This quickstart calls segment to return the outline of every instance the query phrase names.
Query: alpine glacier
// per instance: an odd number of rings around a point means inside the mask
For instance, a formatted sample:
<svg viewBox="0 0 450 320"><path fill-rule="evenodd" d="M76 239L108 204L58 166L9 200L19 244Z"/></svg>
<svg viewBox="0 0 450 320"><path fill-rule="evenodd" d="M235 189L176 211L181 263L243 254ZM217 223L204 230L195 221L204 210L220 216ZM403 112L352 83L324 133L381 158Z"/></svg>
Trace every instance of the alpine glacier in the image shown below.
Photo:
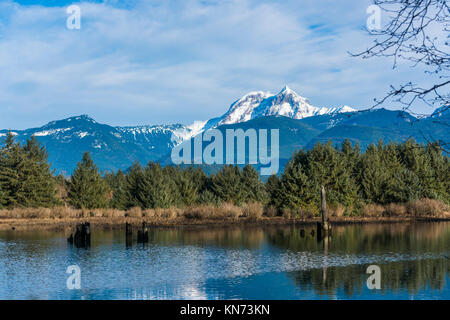
<svg viewBox="0 0 450 320"><path fill-rule="evenodd" d="M343 106L330 108L313 106L308 99L300 96L294 91L286 86L277 94L272 94L268 92L257 91L248 93L238 100L233 103L225 114L220 117L209 120L202 129L205 130L225 124L234 124L248 121L257 118L267 116L284 116L296 119L301 119L313 116L328 114L352 112L358 111L348 106Z"/></svg>

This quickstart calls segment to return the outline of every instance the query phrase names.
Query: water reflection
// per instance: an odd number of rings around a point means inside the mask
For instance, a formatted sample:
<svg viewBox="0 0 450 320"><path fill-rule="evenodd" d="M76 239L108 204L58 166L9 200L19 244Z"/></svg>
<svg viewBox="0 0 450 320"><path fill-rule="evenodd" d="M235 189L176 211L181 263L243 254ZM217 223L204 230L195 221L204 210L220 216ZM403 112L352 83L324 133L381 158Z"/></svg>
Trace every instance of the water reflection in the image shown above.
<svg viewBox="0 0 450 320"><path fill-rule="evenodd" d="M68 246L64 232L30 231L26 232L12 231L0 232L0 299L220 299L317 299L352 298L367 299L390 298L434 298L449 299L449 263L450 223L417 223L411 224L334 226L332 237L317 242L317 237L312 233L313 227L257 227L149 229L149 244L134 244L126 249L126 231L114 230L93 230L90 250ZM82 289L73 291L65 287L67 265L78 264L82 272ZM366 288L366 267L371 264L378 264L381 269L382 290L372 291Z"/></svg>

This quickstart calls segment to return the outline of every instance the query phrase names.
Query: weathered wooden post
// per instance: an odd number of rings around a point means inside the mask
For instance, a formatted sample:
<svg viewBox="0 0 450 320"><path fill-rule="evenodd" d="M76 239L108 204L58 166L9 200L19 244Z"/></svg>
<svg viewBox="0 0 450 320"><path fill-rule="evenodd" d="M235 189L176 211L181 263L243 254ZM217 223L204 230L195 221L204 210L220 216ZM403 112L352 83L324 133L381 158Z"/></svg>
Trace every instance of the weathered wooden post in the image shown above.
<svg viewBox="0 0 450 320"><path fill-rule="evenodd" d="M76 225L76 229L75 234L71 234L68 239L67 239L70 244L74 244L78 248L89 248L91 243L91 234L90 223L88 222L84 222L86 223L81 223Z"/></svg>
<svg viewBox="0 0 450 320"><path fill-rule="evenodd" d="M328 223L329 223L327 210L326 197L326 192L324 186L321 187L321 191L322 215L322 228L327 232L329 228L328 227Z"/></svg>
<svg viewBox="0 0 450 320"><path fill-rule="evenodd" d="M142 230L139 230L138 233L138 243L147 243L148 241L148 229L147 229L145 221L143 221L142 224Z"/></svg>
<svg viewBox="0 0 450 320"><path fill-rule="evenodd" d="M148 243L149 241L149 233L145 222L143 222L143 237L144 243Z"/></svg>
<svg viewBox="0 0 450 320"><path fill-rule="evenodd" d="M323 240L323 252L324 256L323 263L324 263L322 273L323 278L322 280L324 285L326 284L327 278L327 270L328 250L330 238L329 237L325 237Z"/></svg>
<svg viewBox="0 0 450 320"><path fill-rule="evenodd" d="M77 248L78 248L82 247L83 243L83 235L82 224L77 224L76 227L76 231L74 237L74 243Z"/></svg>
<svg viewBox="0 0 450 320"><path fill-rule="evenodd" d="M318 240L320 240L324 237L328 236L329 235L331 230L331 226L329 222L328 211L327 213L326 194L325 187L321 185L321 205L322 223L318 222L317 225L317 234Z"/></svg>
<svg viewBox="0 0 450 320"><path fill-rule="evenodd" d="M91 244L91 233L90 224L91 223L88 222L84 223L83 228L84 244L84 248L89 248Z"/></svg>
<svg viewBox="0 0 450 320"><path fill-rule="evenodd" d="M132 229L131 225L127 222L126 223L125 229L126 241L126 247L128 247L132 246Z"/></svg>

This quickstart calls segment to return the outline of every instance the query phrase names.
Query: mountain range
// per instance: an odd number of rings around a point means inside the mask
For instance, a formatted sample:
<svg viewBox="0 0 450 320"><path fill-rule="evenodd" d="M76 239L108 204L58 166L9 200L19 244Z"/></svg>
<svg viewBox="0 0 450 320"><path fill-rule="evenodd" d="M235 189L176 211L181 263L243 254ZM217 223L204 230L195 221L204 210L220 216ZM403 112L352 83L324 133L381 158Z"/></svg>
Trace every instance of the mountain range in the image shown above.
<svg viewBox="0 0 450 320"><path fill-rule="evenodd" d="M286 86L277 95L259 91L249 93L233 103L224 115L205 121L198 121L190 125L177 124L128 127L116 127L98 123L87 115L82 115L51 122L41 127L22 130L11 130L19 142L24 142L33 135L47 148L52 168L58 173L70 176L84 152L89 151L100 169L105 171L126 170L135 160L140 162L157 161L167 165L171 163L170 155L173 147L211 128L216 128L222 131L229 129L279 129L280 145L280 169L296 149L311 148L316 142L327 142L340 143L346 139L359 143L363 149L379 140L401 142L413 137L418 142L437 141L449 141L450 136L448 128L450 113L447 107L437 109L428 117L419 119L404 111L392 111L384 109L378 109L358 111L347 106L325 108L313 106L307 99L302 97ZM9 130L0 130L0 137L5 136Z"/></svg>

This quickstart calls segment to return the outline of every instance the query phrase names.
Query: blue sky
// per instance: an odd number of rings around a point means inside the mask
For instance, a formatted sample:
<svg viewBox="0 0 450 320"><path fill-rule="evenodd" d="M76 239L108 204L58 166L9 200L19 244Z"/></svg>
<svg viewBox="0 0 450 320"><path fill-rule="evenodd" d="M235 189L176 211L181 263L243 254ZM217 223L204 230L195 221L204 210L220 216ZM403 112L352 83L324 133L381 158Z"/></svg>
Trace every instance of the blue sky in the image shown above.
<svg viewBox="0 0 450 320"><path fill-rule="evenodd" d="M333 0L158 0L88 1L0 0L0 128L20 129L39 126L53 120L81 114L88 114L100 122L116 125L127 125L177 123L190 123L196 120L204 120L223 114L232 102L248 92L258 90L277 92L286 84L315 105L328 107L346 105L359 109L370 107L374 97L380 97L389 89L389 85L402 83L408 80L425 82L430 81L420 68L411 68L406 62L393 71L390 59L363 60L350 57L347 52L363 50L372 40L363 29L367 18L366 9L372 2L364 0L337 1ZM66 29L67 5L78 4L81 9L81 30ZM431 108L417 104L414 111L421 113L432 113ZM397 104L385 104L386 108L399 109Z"/></svg>

